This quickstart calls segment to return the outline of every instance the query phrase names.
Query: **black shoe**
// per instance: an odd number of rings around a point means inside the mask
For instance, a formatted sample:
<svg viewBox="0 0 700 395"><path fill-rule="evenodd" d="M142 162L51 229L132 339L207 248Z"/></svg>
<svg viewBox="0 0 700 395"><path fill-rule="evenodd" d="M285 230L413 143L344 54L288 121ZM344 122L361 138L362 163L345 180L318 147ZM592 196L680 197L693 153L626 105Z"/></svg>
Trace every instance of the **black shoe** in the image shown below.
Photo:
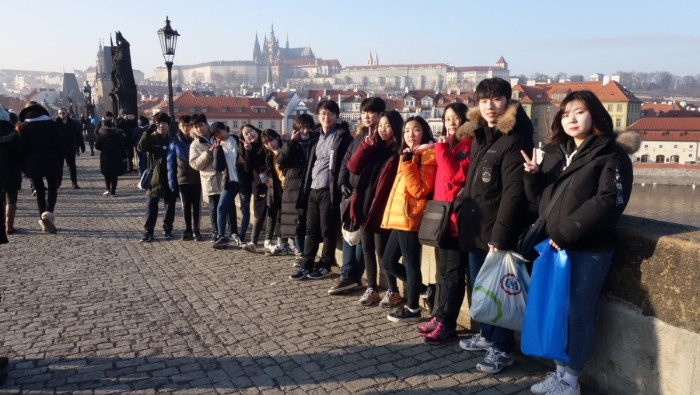
<svg viewBox="0 0 700 395"><path fill-rule="evenodd" d="M411 322L416 322L421 320L421 314L420 310L414 313L409 310L406 305L402 307L395 312L387 315L387 319L392 322L402 323Z"/></svg>
<svg viewBox="0 0 700 395"><path fill-rule="evenodd" d="M218 241L219 237L218 233L219 232L216 231L212 232L212 243L216 243Z"/></svg>
<svg viewBox="0 0 700 395"><path fill-rule="evenodd" d="M193 237L195 241L202 241L202 237L199 231L194 231L193 233Z"/></svg>
<svg viewBox="0 0 700 395"><path fill-rule="evenodd" d="M328 291L328 295L335 295L343 293L349 291L353 290L361 286L362 284L352 280L340 277L335 283Z"/></svg>
<svg viewBox="0 0 700 395"><path fill-rule="evenodd" d="M154 234L151 232L145 232L143 236L140 240L140 242L150 242L154 240Z"/></svg>
<svg viewBox="0 0 700 395"><path fill-rule="evenodd" d="M73 183L72 185L73 189L80 189L80 188L77 183Z"/></svg>
<svg viewBox="0 0 700 395"><path fill-rule="evenodd" d="M213 244L213 248L218 249L224 249L227 247L228 243L227 239L224 237L219 237L217 241Z"/></svg>
<svg viewBox="0 0 700 395"><path fill-rule="evenodd" d="M167 240L169 240L173 238L172 232L170 231L165 231L164 234L164 238Z"/></svg>
<svg viewBox="0 0 700 395"><path fill-rule="evenodd" d="M188 231L184 231L182 235L181 240L186 241L190 241L194 239L192 232Z"/></svg>

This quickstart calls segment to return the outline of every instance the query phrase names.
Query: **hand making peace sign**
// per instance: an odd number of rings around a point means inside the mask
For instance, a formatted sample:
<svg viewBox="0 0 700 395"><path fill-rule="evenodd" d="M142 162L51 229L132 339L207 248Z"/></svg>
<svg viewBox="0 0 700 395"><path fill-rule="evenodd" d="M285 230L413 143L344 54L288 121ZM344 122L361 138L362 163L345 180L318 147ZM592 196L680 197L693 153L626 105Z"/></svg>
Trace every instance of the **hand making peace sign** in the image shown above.
<svg viewBox="0 0 700 395"><path fill-rule="evenodd" d="M537 162L537 148L533 148L532 160L527 154L526 154L524 150L521 150L521 153L525 160L524 164L524 168L525 172L532 173L536 173L539 169Z"/></svg>

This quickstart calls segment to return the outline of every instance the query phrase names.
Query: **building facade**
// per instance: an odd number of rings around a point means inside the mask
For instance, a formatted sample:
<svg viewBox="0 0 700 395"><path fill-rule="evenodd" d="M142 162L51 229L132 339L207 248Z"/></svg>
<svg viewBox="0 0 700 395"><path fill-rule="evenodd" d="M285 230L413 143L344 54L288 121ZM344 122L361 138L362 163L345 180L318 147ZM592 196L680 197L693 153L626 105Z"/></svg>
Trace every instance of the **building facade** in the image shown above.
<svg viewBox="0 0 700 395"><path fill-rule="evenodd" d="M640 148L632 157L634 162L649 163L694 164L700 163L700 118L696 117L684 118L657 118L648 117L640 119L626 129L637 132L642 136L642 143Z"/></svg>

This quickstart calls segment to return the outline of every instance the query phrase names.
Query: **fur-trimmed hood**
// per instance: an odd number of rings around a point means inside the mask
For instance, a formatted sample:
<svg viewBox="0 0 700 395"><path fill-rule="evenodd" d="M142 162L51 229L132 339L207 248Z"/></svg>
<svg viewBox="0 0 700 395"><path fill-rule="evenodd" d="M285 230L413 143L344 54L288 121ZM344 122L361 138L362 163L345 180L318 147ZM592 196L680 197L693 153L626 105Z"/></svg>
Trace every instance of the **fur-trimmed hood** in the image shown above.
<svg viewBox="0 0 700 395"><path fill-rule="evenodd" d="M478 106L469 110L467 114L467 121L459 127L455 135L460 139L467 137L474 138L474 131L480 127L486 122L482 116ZM495 128L504 134L509 134L514 128L516 124L516 117L520 103L517 101L512 101L508 106L504 113L498 120Z"/></svg>
<svg viewBox="0 0 700 395"><path fill-rule="evenodd" d="M642 140L640 134L636 132L632 131L616 131L614 132L617 144L623 148L628 155L630 155L638 151L641 145Z"/></svg>

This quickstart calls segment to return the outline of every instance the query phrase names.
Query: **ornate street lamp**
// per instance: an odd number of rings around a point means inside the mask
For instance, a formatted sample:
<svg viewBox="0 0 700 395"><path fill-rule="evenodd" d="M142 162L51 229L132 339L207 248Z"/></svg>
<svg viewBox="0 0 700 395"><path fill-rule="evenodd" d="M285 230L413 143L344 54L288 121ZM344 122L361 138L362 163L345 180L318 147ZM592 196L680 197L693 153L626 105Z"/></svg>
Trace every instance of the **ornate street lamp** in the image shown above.
<svg viewBox="0 0 700 395"><path fill-rule="evenodd" d="M91 87L87 81L86 80L85 85L85 86L82 93L85 99L86 107L86 115L90 116L94 116L94 107L96 107L92 104Z"/></svg>
<svg viewBox="0 0 700 395"><path fill-rule="evenodd" d="M168 80L169 98L168 96L169 113L170 119L174 122L173 90L172 85L172 76L171 74L176 45L179 34L176 30L172 29L168 18L166 15L165 25L163 28L159 29L157 33L159 37L161 47L168 73Z"/></svg>

